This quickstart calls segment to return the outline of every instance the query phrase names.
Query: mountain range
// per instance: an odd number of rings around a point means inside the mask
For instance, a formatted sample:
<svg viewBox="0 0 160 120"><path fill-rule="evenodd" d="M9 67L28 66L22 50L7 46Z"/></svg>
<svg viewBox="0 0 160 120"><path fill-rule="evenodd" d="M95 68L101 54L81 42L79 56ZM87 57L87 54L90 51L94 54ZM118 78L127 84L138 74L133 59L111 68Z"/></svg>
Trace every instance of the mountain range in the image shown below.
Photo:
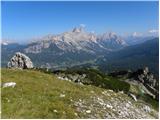
<svg viewBox="0 0 160 120"><path fill-rule="evenodd" d="M96 34L84 31L83 28L79 27L81 28L75 28L71 31L65 32L61 34L55 35L48 35L42 38L35 42L32 42L25 50L26 53L40 53L45 49L55 46L55 50L58 52L76 52L81 51L93 54L98 52L107 51L111 51L115 49L118 49L126 45L125 41L122 40L119 36L114 33L105 33L101 35L97 36L96 35ZM57 51L58 50L60 51Z"/></svg>
<svg viewBox="0 0 160 120"><path fill-rule="evenodd" d="M154 66L158 64L157 58L158 56L158 38L154 38L157 36L139 36L133 35L125 37L120 36L113 32L108 32L98 35L94 33L85 31L85 29L81 27L75 27L74 29L63 33L54 35L55 34L50 34L43 37L39 38L34 41L30 42L29 44L21 45L17 43L12 43L5 41L1 42L2 48L2 67L6 66L9 60L15 52L21 52L27 54L31 59L36 66L41 67L46 67L56 69L60 69L68 67L79 66L84 66L88 64L91 66L96 66L107 69L107 72L109 69L113 70L116 68L126 68L123 66L128 66L127 69L131 67L135 66L140 67L143 60L147 63L143 65L151 66L149 65L152 64L150 70L157 71Z"/></svg>

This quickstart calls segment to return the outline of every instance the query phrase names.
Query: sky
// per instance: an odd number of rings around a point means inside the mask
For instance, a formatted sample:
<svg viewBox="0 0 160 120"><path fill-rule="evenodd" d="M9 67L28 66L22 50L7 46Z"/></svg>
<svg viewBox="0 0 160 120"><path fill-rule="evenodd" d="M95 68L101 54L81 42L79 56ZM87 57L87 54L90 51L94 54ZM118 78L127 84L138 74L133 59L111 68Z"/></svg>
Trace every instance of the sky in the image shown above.
<svg viewBox="0 0 160 120"><path fill-rule="evenodd" d="M158 21L159 16L158 9L158 2L154 1L144 1L140 2L136 1L131 2L111 2L107 1L95 2L89 2L83 1L79 2L74 1L70 2L62 2L50 1L46 2L42 1L36 2L31 1L23 2L13 1L15 2L8 1L4 1L1 3L2 33L2 39L8 39L16 41L23 42L29 39L38 37L43 36L49 34L56 34L71 30L75 27L81 25L85 26L86 31L93 31L98 34L109 31L115 32L118 34L129 34L135 32L145 32L151 30L156 30L159 28Z"/></svg>

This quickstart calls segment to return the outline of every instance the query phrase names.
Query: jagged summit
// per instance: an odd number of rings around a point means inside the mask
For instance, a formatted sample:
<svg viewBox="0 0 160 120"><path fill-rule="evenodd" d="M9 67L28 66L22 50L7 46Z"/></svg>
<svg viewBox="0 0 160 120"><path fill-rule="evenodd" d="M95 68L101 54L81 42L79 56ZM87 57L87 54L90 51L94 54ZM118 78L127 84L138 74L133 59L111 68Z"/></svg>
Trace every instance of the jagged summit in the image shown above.
<svg viewBox="0 0 160 120"><path fill-rule="evenodd" d="M126 42L119 36L115 33L113 32L108 32L104 33L102 35L98 36L98 41L100 42L97 42L101 44L101 45L106 47L106 48L114 50L115 49L119 49L124 47L127 46Z"/></svg>
<svg viewBox="0 0 160 120"><path fill-rule="evenodd" d="M30 44L25 50L26 53L39 53L43 51L43 49L46 49L50 47L50 46L54 46L62 51L68 52L67 51L71 52L83 51L89 53L95 53L98 51L102 51L118 49L123 47L127 45L126 44L120 36L113 32L105 33L101 35L98 36L94 33L88 32L84 30L84 27L80 26L81 27L76 27L71 31L64 32L60 34L54 35L50 34L46 36L41 38L38 42L34 42L34 44ZM52 49L54 49L53 47Z"/></svg>
<svg viewBox="0 0 160 120"><path fill-rule="evenodd" d="M77 28L79 27L75 27L72 31L72 32L76 32L77 33L82 32L82 27Z"/></svg>

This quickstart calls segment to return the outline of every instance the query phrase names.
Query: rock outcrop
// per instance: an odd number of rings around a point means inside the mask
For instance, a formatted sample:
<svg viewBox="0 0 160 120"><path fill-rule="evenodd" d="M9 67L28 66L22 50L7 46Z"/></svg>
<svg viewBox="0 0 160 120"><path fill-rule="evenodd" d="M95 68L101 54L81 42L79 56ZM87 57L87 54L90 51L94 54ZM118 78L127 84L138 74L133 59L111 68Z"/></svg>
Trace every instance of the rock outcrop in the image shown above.
<svg viewBox="0 0 160 120"><path fill-rule="evenodd" d="M72 81L73 82L81 84L92 84L92 81L89 81L89 79L86 80L87 76L86 74L81 74L83 75L77 74L73 74L75 75L71 74L57 73L57 77L62 80Z"/></svg>
<svg viewBox="0 0 160 120"><path fill-rule="evenodd" d="M155 79L153 74L149 72L149 71L148 67L143 68L145 69L140 69L132 73L132 77L144 84L147 84L152 87L156 87L156 83L157 85L156 81L157 83L156 79Z"/></svg>
<svg viewBox="0 0 160 120"><path fill-rule="evenodd" d="M135 81L144 86L145 86L146 89L154 95L154 99L155 97L158 101L159 97L159 92L158 88L159 84L158 80L156 80L153 74L149 71L148 67L146 67L142 69L138 69L138 70L133 72L131 71L119 71L110 73L109 75L115 77L122 77L122 76L127 79L128 79L133 82L135 82Z"/></svg>
<svg viewBox="0 0 160 120"><path fill-rule="evenodd" d="M153 94L154 94L156 99L158 100L159 98L159 92L158 88L159 84L158 80L155 79L153 74L149 72L149 71L148 67L143 68L145 69L140 69L135 72L133 72L133 77L134 79L139 81L140 82Z"/></svg>
<svg viewBox="0 0 160 120"><path fill-rule="evenodd" d="M9 68L13 68L26 69L33 68L33 64L29 57L22 53L18 52L15 53L15 54L8 63L7 67Z"/></svg>

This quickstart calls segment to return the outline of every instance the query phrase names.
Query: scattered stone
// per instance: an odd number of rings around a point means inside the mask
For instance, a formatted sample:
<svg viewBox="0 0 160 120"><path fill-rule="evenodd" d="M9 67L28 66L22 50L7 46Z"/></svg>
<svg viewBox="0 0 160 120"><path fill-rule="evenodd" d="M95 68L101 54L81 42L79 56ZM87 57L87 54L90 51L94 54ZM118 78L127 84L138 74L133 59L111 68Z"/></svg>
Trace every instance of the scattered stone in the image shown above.
<svg viewBox="0 0 160 120"><path fill-rule="evenodd" d="M59 111L55 110L53 111L56 113Z"/></svg>
<svg viewBox="0 0 160 120"><path fill-rule="evenodd" d="M108 91L103 91L102 94L104 95L108 95L107 92Z"/></svg>
<svg viewBox="0 0 160 120"><path fill-rule="evenodd" d="M79 85L85 85L81 82L79 82Z"/></svg>
<svg viewBox="0 0 160 120"><path fill-rule="evenodd" d="M132 105L133 104L129 101L128 100L128 104Z"/></svg>
<svg viewBox="0 0 160 120"><path fill-rule="evenodd" d="M137 103L137 100L136 96L130 93L129 96L131 96Z"/></svg>
<svg viewBox="0 0 160 120"><path fill-rule="evenodd" d="M33 68L33 64L29 57L22 53L18 52L15 53L15 54L8 63L7 67L8 65L8 68L13 68L26 69Z"/></svg>
<svg viewBox="0 0 160 120"><path fill-rule="evenodd" d="M86 113L91 113L91 110L86 110Z"/></svg>
<svg viewBox="0 0 160 120"><path fill-rule="evenodd" d="M63 80L64 78L60 76L59 76L56 78Z"/></svg>
<svg viewBox="0 0 160 120"><path fill-rule="evenodd" d="M126 103L126 107L129 108L130 106L130 104L128 103Z"/></svg>
<svg viewBox="0 0 160 120"><path fill-rule="evenodd" d="M107 103L106 107L112 109L114 107L112 106L108 104Z"/></svg>
<svg viewBox="0 0 160 120"><path fill-rule="evenodd" d="M16 83L14 82L8 82L3 84L3 88L10 87L14 88L16 85Z"/></svg>
<svg viewBox="0 0 160 120"><path fill-rule="evenodd" d="M113 92L113 90L108 90L109 92Z"/></svg>
<svg viewBox="0 0 160 120"><path fill-rule="evenodd" d="M60 94L61 99L62 98L65 97L65 94Z"/></svg>
<svg viewBox="0 0 160 120"><path fill-rule="evenodd" d="M135 103L138 105L132 104L136 102L132 101L132 103L129 98L124 97L123 98L124 94L118 94L118 96L112 96L112 92L107 94L111 94L111 97L95 95L89 97L87 100L83 99L84 100L79 99L76 103L76 101L74 101L75 108L76 106L76 111L85 116L84 118L93 118L98 119L96 118L109 119L137 119L154 118L158 116L156 113L158 112L156 112L152 115L149 114L150 111L153 111L153 108L151 108L144 106L144 104L139 102L137 102ZM120 99L117 97L120 96L121 99ZM142 106L143 104L143 107L140 106ZM115 94L117 94L116 92Z"/></svg>
<svg viewBox="0 0 160 120"><path fill-rule="evenodd" d="M150 112L151 110L149 106L144 106L144 111L146 112Z"/></svg>
<svg viewBox="0 0 160 120"><path fill-rule="evenodd" d="M124 94L124 91L119 91L120 94Z"/></svg>
<svg viewBox="0 0 160 120"><path fill-rule="evenodd" d="M97 102L101 105L105 105L104 101L102 101L104 100L98 97L97 100Z"/></svg>
<svg viewBox="0 0 160 120"><path fill-rule="evenodd" d="M77 115L79 114L75 113L74 112L75 116L79 116Z"/></svg>

